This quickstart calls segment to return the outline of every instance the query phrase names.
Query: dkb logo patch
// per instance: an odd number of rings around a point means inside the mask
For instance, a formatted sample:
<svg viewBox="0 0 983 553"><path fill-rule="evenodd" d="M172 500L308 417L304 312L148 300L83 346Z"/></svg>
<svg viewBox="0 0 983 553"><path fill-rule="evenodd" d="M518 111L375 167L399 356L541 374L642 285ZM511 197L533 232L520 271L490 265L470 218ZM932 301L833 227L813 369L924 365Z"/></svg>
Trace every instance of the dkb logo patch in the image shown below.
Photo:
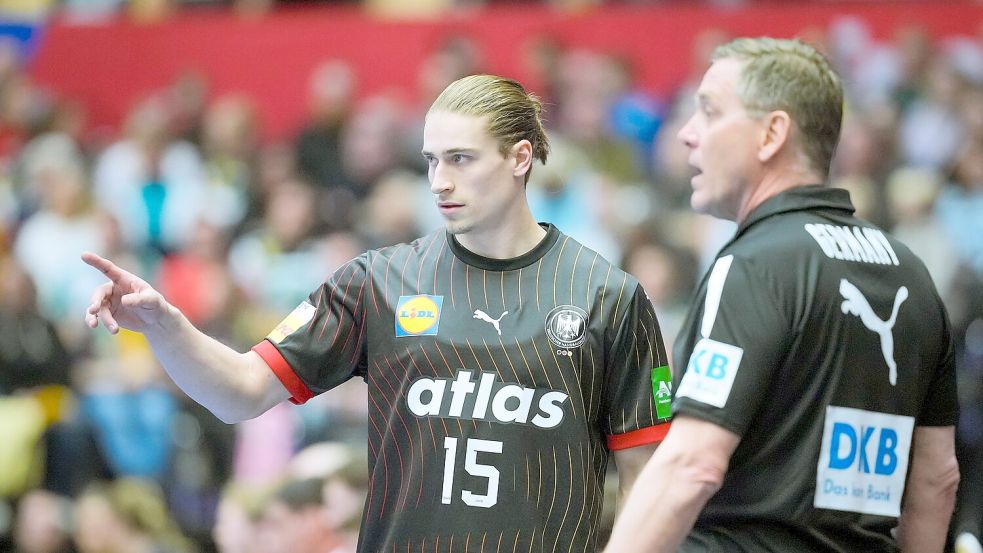
<svg viewBox="0 0 983 553"><path fill-rule="evenodd" d="M828 406L820 454L818 463L814 506L821 508L887 516L899 516L901 499L903 494L914 422L912 417L894 415L851 408Z"/></svg>

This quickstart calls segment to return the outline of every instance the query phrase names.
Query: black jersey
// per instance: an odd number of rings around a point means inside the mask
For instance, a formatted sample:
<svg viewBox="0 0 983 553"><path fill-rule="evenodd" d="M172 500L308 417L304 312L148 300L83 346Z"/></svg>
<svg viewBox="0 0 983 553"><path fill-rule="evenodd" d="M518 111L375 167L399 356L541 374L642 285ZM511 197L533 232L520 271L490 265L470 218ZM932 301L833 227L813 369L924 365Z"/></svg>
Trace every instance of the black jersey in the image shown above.
<svg viewBox="0 0 983 553"><path fill-rule="evenodd" d="M359 552L412 551L595 551L608 451L662 440L670 414L656 404L657 394L663 394L668 409L669 386L664 349L653 309L637 281L550 225L546 237L533 251L512 260L489 260L466 250L443 230L410 243L368 252L341 267L256 348L298 402L358 375L369 385L369 454L370 484L359 544Z"/></svg>
<svg viewBox="0 0 983 553"><path fill-rule="evenodd" d="M889 533L899 517L914 426L953 426L957 417L952 341L943 305L924 266L905 246L872 225L855 217L847 191L815 185L790 190L765 201L742 223L705 278L674 348L678 381L673 412L717 423L741 436L721 490L709 500L683 551L893 551L897 549Z"/></svg>

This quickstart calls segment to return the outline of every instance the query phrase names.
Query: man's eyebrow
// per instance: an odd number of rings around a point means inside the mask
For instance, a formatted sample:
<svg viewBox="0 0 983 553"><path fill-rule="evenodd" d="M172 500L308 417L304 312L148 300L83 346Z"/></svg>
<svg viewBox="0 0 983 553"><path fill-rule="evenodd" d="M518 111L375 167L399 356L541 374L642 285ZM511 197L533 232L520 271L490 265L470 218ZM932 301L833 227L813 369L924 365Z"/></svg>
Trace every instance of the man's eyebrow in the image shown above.
<svg viewBox="0 0 983 553"><path fill-rule="evenodd" d="M442 155L452 155L462 153L471 153L476 150L472 148L452 148L444 151ZM423 156L434 156L435 154L426 150L424 150L421 152Z"/></svg>

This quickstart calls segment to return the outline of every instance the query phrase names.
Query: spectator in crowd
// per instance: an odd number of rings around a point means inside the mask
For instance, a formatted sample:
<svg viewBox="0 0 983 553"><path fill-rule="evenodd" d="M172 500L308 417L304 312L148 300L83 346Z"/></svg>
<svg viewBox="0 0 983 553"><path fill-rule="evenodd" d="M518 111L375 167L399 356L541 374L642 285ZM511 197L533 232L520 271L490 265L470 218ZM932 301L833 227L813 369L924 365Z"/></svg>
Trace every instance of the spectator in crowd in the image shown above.
<svg viewBox="0 0 983 553"><path fill-rule="evenodd" d="M36 485L42 484L52 491L65 495L77 493L92 478L101 472L101 466L94 449L90 432L73 408L75 394L70 387L72 359L53 323L38 312L35 289L29 275L13 259L0 255L0 404L4 410L0 433L4 442L0 464L0 496L15 496Z"/></svg>
<svg viewBox="0 0 983 553"><path fill-rule="evenodd" d="M73 506L70 499L43 489L35 489L24 495L18 502L13 534L14 538L14 553L74 553L74 548L71 539L73 524Z"/></svg>
<svg viewBox="0 0 983 553"><path fill-rule="evenodd" d="M348 179L342 166L341 135L348 122L354 101L357 84L355 75L350 65L341 60L329 60L316 67L310 77L308 96L308 118L296 140L296 156L299 171L318 187L327 189L344 186Z"/></svg>
<svg viewBox="0 0 983 553"><path fill-rule="evenodd" d="M128 117L126 137L109 146L99 157L93 171L95 200L100 207L113 215L120 225L130 247L152 260L161 254L180 248L189 239L203 207L205 174L200 153L192 144L172 139L169 126L169 108L163 98L147 98L136 106Z"/></svg>
<svg viewBox="0 0 983 553"><path fill-rule="evenodd" d="M265 211L258 227L244 233L232 243L229 253L228 262L232 279L254 305L263 312L280 313L290 308L307 295L308 288L323 278L328 268L317 250L315 237L318 220L316 212L318 193L309 183L299 179L292 179L281 183L271 190L265 205Z"/></svg>
<svg viewBox="0 0 983 553"><path fill-rule="evenodd" d="M655 238L656 231L643 232L629 244L622 261L623 269L630 274L637 275L640 283L645 290L658 316L668 354L672 355L672 345L681 327L688 308L688 301L696 282L696 258L689 250Z"/></svg>
<svg viewBox="0 0 983 553"><path fill-rule="evenodd" d="M73 157L66 157L56 150L46 153L39 153L32 165L32 185L39 194L38 210L24 221L14 242L14 252L19 262L29 273L37 288L40 310L51 320L61 324L72 307L86 304L92 277L79 270L84 268L71 260L72 254L81 248L106 251L106 239L100 214L93 211L88 191L87 173L81 162ZM77 350L80 337L74 328L69 327L59 330L70 340L72 348Z"/></svg>
<svg viewBox="0 0 983 553"><path fill-rule="evenodd" d="M624 91L625 85L622 69L613 57L583 49L565 51L560 62L559 110L556 114L556 133L564 139L557 147L572 147L575 158L587 160L590 168L604 179L608 179L616 184L636 183L642 175L640 164L631 143L613 133L611 114L614 103Z"/></svg>
<svg viewBox="0 0 983 553"><path fill-rule="evenodd" d="M325 508L322 490L325 482L317 477L299 480L289 480L278 488L265 507L257 525L256 544L259 550L268 553L354 553L335 532L331 525Z"/></svg>
<svg viewBox="0 0 983 553"><path fill-rule="evenodd" d="M123 478L110 482L93 482L78 499L74 540L79 553L192 553L195 547L181 532L170 516L161 488L152 482L136 478Z"/></svg>
<svg viewBox="0 0 983 553"><path fill-rule="evenodd" d="M208 223L226 231L238 227L246 216L254 189L253 181L259 129L254 110L250 101L242 95L226 95L215 100L208 108L204 115L202 131L202 147L205 176L203 199L208 208L199 215Z"/></svg>
<svg viewBox="0 0 983 553"><path fill-rule="evenodd" d="M964 80L946 56L940 54L932 58L927 68L922 93L902 113L899 130L899 146L902 159L907 163L919 167L941 170L950 164L965 136L965 127L957 108L965 84Z"/></svg>
<svg viewBox="0 0 983 553"><path fill-rule="evenodd" d="M260 486L249 486L231 479L223 488L216 511L214 525L212 529L212 537L218 553L262 553L257 542L257 524L262 513L263 505L272 491Z"/></svg>

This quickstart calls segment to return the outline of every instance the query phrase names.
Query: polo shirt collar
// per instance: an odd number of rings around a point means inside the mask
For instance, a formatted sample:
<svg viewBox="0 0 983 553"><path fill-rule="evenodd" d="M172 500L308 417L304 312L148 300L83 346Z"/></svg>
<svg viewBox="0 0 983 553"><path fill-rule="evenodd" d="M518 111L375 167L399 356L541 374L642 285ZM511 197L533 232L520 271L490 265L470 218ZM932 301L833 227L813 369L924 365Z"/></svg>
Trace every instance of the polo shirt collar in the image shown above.
<svg viewBox="0 0 983 553"><path fill-rule="evenodd" d="M806 210L819 209L826 209L841 210L852 214L855 210L847 190L823 185L808 185L792 188L782 192L770 198L754 209L739 226L736 235L740 234L748 228L766 218L783 213Z"/></svg>

